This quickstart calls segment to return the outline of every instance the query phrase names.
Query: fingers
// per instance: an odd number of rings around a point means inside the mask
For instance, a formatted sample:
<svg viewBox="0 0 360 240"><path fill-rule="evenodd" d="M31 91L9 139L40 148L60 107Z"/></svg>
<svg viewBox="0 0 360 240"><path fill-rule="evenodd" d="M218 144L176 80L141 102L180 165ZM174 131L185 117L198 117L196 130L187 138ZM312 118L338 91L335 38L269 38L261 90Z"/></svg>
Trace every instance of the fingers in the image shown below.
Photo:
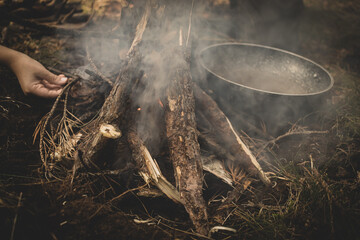
<svg viewBox="0 0 360 240"><path fill-rule="evenodd" d="M41 82L46 88L53 89L57 89L62 88L62 85L54 84L51 83L45 80L42 80Z"/></svg>
<svg viewBox="0 0 360 240"><path fill-rule="evenodd" d="M43 70L45 71L40 72L38 75L41 79L46 80L48 83L56 85L62 85L66 84L68 79L65 75L61 74L60 75L56 75L52 73L46 69Z"/></svg>
<svg viewBox="0 0 360 240"><path fill-rule="evenodd" d="M56 76L55 80L53 82L49 81L51 83L58 85L63 85L67 83L68 79L65 75L61 74L57 76Z"/></svg>
<svg viewBox="0 0 360 240"><path fill-rule="evenodd" d="M40 97L47 98L54 98L58 96L61 93L62 89L62 88L57 87L59 88L50 89L45 86L41 84L36 84L38 85L34 85L31 90L31 93Z"/></svg>
<svg viewBox="0 0 360 240"><path fill-rule="evenodd" d="M32 93L40 97L47 98L54 98L58 96L61 93L62 89L62 85L66 84L68 80L69 79L62 74L58 75L53 74L49 72L51 74L45 75L40 84L34 88Z"/></svg>

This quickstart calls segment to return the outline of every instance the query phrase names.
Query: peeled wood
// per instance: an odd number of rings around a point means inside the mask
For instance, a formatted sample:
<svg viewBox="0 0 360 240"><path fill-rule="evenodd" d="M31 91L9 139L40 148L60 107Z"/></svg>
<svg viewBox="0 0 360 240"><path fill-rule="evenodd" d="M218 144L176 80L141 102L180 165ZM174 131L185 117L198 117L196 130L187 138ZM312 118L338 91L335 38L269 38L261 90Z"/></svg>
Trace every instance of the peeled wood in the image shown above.
<svg viewBox="0 0 360 240"><path fill-rule="evenodd" d="M233 180L231 176L227 170L225 168L223 164L220 160L215 159L211 157L207 157L203 156L201 157L202 161L203 169L206 171L210 172L210 173L224 181L227 184L231 186L233 186Z"/></svg>
<svg viewBox="0 0 360 240"><path fill-rule="evenodd" d="M129 131L128 136L128 141L131 149L133 158L136 162L139 169L140 174L146 183L151 183L158 187L164 194L177 203L183 203L180 197L179 193L173 185L169 182L167 180L162 174L160 169L155 159L152 158L150 153L144 144L135 131Z"/></svg>

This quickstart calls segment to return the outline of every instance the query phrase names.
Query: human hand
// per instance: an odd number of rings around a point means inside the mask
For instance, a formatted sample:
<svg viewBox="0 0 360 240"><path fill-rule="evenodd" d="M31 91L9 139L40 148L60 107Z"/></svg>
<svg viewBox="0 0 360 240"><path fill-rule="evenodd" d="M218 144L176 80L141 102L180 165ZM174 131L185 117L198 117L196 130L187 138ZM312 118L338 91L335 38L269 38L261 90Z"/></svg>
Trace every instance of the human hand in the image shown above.
<svg viewBox="0 0 360 240"><path fill-rule="evenodd" d="M52 98L57 97L60 93L64 85L68 79L62 74L56 75L47 70L42 64L35 60L24 54L19 54L16 58L11 64L11 68L17 77L21 87L25 95L35 95L41 97L48 98Z"/></svg>

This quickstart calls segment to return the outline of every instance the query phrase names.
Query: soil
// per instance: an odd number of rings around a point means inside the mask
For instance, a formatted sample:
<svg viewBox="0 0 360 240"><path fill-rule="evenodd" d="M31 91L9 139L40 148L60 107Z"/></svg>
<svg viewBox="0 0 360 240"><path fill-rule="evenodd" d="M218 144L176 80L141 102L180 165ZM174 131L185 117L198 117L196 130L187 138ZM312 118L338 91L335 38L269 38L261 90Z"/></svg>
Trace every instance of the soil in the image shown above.
<svg viewBox="0 0 360 240"><path fill-rule="evenodd" d="M233 40L258 43L290 50L322 64L334 77L335 85L328 100L328 107L296 123L311 130L327 131L327 134L293 134L272 142L275 137L269 137L264 126L257 126L257 139L247 138L252 150L258 154L260 163L266 172L275 172L275 164L282 175L273 178L277 185L270 189L254 179L250 189L239 199L224 225L236 229L237 233L220 231L210 236L216 239L358 239L357 230L360 226L359 220L360 136L360 114L356 112L359 95L359 55L360 49L357 23L348 28L350 22L360 23L360 6L353 0L341 4L337 1L316 1L304 0L305 6L301 13L279 19L270 18L274 26L296 26L269 29L267 18L242 8L241 4L218 6L206 17L212 23L213 31L211 43ZM99 176L81 173L73 180L71 175L60 179L45 177L38 149L38 139L34 140L34 131L39 122L51 108L53 101L23 95L15 75L2 65L0 71L0 239L202 239L195 234L185 209L163 196L154 198L139 196L136 188L144 184L135 172L117 175L103 174ZM62 69L79 67L87 64L84 48L74 37L60 35L47 36L36 30L2 20L1 28L9 27L4 45L28 54L44 64ZM231 188L206 172L204 194L211 214ZM230 23L227 29L221 28L223 21L241 22L245 29ZM266 155L258 150L268 142ZM303 186L301 194L291 186ZM210 35L199 35L205 42ZM127 191L120 199L114 198ZM245 132L249 129L238 129Z"/></svg>

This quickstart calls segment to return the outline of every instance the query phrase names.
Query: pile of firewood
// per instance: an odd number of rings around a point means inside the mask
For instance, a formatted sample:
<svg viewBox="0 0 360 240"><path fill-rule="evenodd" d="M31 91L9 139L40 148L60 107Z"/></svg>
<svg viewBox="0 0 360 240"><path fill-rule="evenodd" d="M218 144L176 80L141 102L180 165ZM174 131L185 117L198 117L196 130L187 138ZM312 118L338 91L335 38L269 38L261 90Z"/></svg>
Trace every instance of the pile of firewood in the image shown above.
<svg viewBox="0 0 360 240"><path fill-rule="evenodd" d="M196 18L196 2L187 0L173 4L168 1L148 0L131 6L132 10L142 14L138 16L114 15L122 21L119 28L137 21L137 25L128 32L128 36L132 39L117 68L112 73L103 73L91 55L91 46L86 47L87 55L91 69L87 71L89 78L73 73L69 82L55 102L52 109L40 122L37 132L40 137L40 154L48 177L56 177L55 171L59 163L67 167L75 177L78 171L97 171L106 169L114 161L122 162L121 168L134 168L147 184L155 186L176 203L183 204L198 233L205 235L209 233L211 223L210 218L219 223L224 221L224 211L230 203L238 198L251 182L248 176L259 177L267 186L270 181L248 147L241 138L232 124L216 103L192 78L191 67L192 59L192 33L195 29L192 25ZM203 196L203 170L210 172L232 186L232 190L213 216L209 216ZM168 161L172 166L174 179L166 179L154 157L162 161ZM77 12L74 10L63 17L62 22L68 21ZM229 175L229 168L235 168L243 170L236 175ZM85 21L91 18L91 13ZM122 20L127 17L131 20Z"/></svg>

